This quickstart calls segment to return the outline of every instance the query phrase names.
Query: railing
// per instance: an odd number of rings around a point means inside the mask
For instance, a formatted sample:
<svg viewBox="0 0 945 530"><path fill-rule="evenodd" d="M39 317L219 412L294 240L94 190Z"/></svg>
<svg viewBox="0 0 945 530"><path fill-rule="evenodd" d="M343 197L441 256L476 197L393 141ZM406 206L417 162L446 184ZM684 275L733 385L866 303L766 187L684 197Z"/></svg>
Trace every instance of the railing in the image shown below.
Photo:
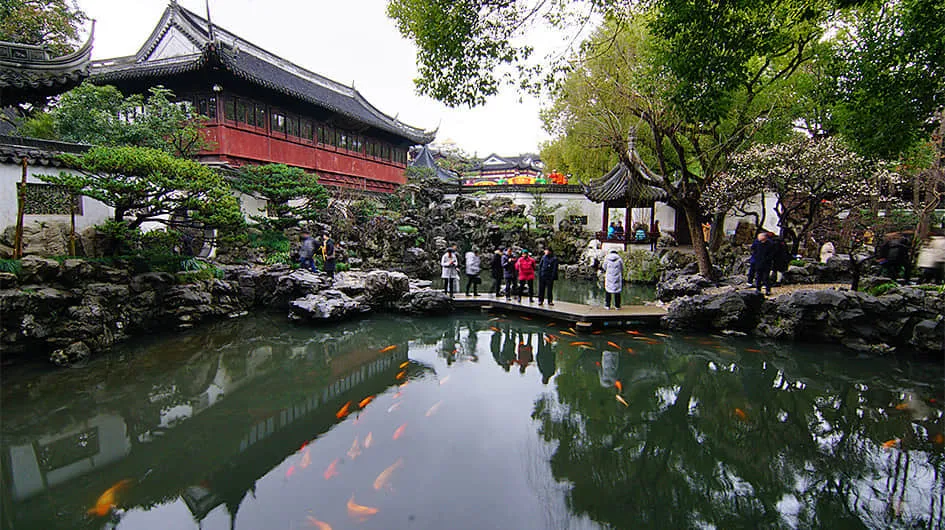
<svg viewBox="0 0 945 530"><path fill-rule="evenodd" d="M444 192L453 194L472 194L480 192L488 194L515 193L552 193L575 194L583 195L583 188L579 185L545 184L521 185L523 184L505 184L486 186L470 186L453 184L444 186Z"/></svg>

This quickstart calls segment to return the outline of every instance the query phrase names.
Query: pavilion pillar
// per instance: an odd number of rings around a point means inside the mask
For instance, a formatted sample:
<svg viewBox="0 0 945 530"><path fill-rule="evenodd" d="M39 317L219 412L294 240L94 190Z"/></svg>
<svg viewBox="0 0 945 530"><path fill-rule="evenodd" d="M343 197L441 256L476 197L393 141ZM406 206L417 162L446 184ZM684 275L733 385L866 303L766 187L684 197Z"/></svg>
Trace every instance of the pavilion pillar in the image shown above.
<svg viewBox="0 0 945 530"><path fill-rule="evenodd" d="M654 227L655 215L655 200L652 204L651 202L651 207L650 224L649 222L650 227Z"/></svg>
<svg viewBox="0 0 945 530"><path fill-rule="evenodd" d="M609 210L606 200L601 204L603 204L602 226L603 236L604 240L608 239L607 238L609 222Z"/></svg>
<svg viewBox="0 0 945 530"><path fill-rule="evenodd" d="M627 201L625 210L624 233L624 250L627 250L631 232L632 228L632 212L631 205Z"/></svg>

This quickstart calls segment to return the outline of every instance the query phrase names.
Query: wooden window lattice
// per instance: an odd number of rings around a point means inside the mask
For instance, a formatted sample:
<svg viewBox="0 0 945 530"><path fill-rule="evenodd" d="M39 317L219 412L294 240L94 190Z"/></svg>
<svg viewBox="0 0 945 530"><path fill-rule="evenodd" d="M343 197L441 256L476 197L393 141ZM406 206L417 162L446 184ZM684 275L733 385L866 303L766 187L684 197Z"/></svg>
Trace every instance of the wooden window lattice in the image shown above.
<svg viewBox="0 0 945 530"><path fill-rule="evenodd" d="M68 187L50 184L26 183L25 215L70 215L72 211L72 204L75 204L75 215L82 215L82 203L80 195L72 195Z"/></svg>

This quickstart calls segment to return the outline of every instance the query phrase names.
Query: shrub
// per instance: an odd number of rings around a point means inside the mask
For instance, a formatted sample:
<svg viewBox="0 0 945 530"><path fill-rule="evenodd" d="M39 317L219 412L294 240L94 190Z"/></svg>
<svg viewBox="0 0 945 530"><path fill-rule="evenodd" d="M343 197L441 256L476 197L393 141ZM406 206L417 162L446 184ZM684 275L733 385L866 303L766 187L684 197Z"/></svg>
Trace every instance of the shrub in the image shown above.
<svg viewBox="0 0 945 530"><path fill-rule="evenodd" d="M886 282L867 289L867 293L876 296L881 296L889 291L894 288L898 288L898 284L894 282Z"/></svg>
<svg viewBox="0 0 945 530"><path fill-rule="evenodd" d="M790 263L791 266L803 267L808 263L803 260L795 259L792 259Z"/></svg>
<svg viewBox="0 0 945 530"><path fill-rule="evenodd" d="M336 272L345 272L350 270L350 265L346 263L337 263L335 268Z"/></svg>
<svg viewBox="0 0 945 530"><path fill-rule="evenodd" d="M252 247L265 249L269 251L278 252L289 252L290 248L290 244L288 238L280 231L275 231L269 230L257 234L253 233L248 235L248 242Z"/></svg>
<svg viewBox="0 0 945 530"><path fill-rule="evenodd" d="M267 265L282 264L292 265L297 263L291 258L290 252L286 251L282 251L280 252L276 252L268 254L264 260Z"/></svg>
<svg viewBox="0 0 945 530"><path fill-rule="evenodd" d="M397 227L397 230L401 233L409 235L415 234L419 231L416 227L408 225L402 225Z"/></svg>
<svg viewBox="0 0 945 530"><path fill-rule="evenodd" d="M8 259L0 259L0 272L19 274L21 270L21 264L20 260Z"/></svg>
<svg viewBox="0 0 945 530"><path fill-rule="evenodd" d="M662 267L658 255L647 251L639 250L632 250L625 253L621 253L625 266L625 280L635 283L656 283L660 278L662 271Z"/></svg>

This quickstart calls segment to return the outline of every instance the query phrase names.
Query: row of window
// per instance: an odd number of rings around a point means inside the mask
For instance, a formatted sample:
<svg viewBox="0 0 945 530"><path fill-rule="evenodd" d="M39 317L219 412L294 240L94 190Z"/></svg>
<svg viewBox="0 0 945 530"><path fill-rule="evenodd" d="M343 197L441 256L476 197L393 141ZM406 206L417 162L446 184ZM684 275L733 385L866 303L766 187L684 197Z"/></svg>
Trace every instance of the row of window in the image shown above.
<svg viewBox="0 0 945 530"><path fill-rule="evenodd" d="M397 148L391 145L363 135L317 123L313 120L271 109L267 105L244 98L226 98L224 102L224 119L256 127L264 128L269 127L271 132L335 147L402 164L407 164L407 149ZM211 119L216 119L216 97L197 96L194 101L200 113Z"/></svg>

